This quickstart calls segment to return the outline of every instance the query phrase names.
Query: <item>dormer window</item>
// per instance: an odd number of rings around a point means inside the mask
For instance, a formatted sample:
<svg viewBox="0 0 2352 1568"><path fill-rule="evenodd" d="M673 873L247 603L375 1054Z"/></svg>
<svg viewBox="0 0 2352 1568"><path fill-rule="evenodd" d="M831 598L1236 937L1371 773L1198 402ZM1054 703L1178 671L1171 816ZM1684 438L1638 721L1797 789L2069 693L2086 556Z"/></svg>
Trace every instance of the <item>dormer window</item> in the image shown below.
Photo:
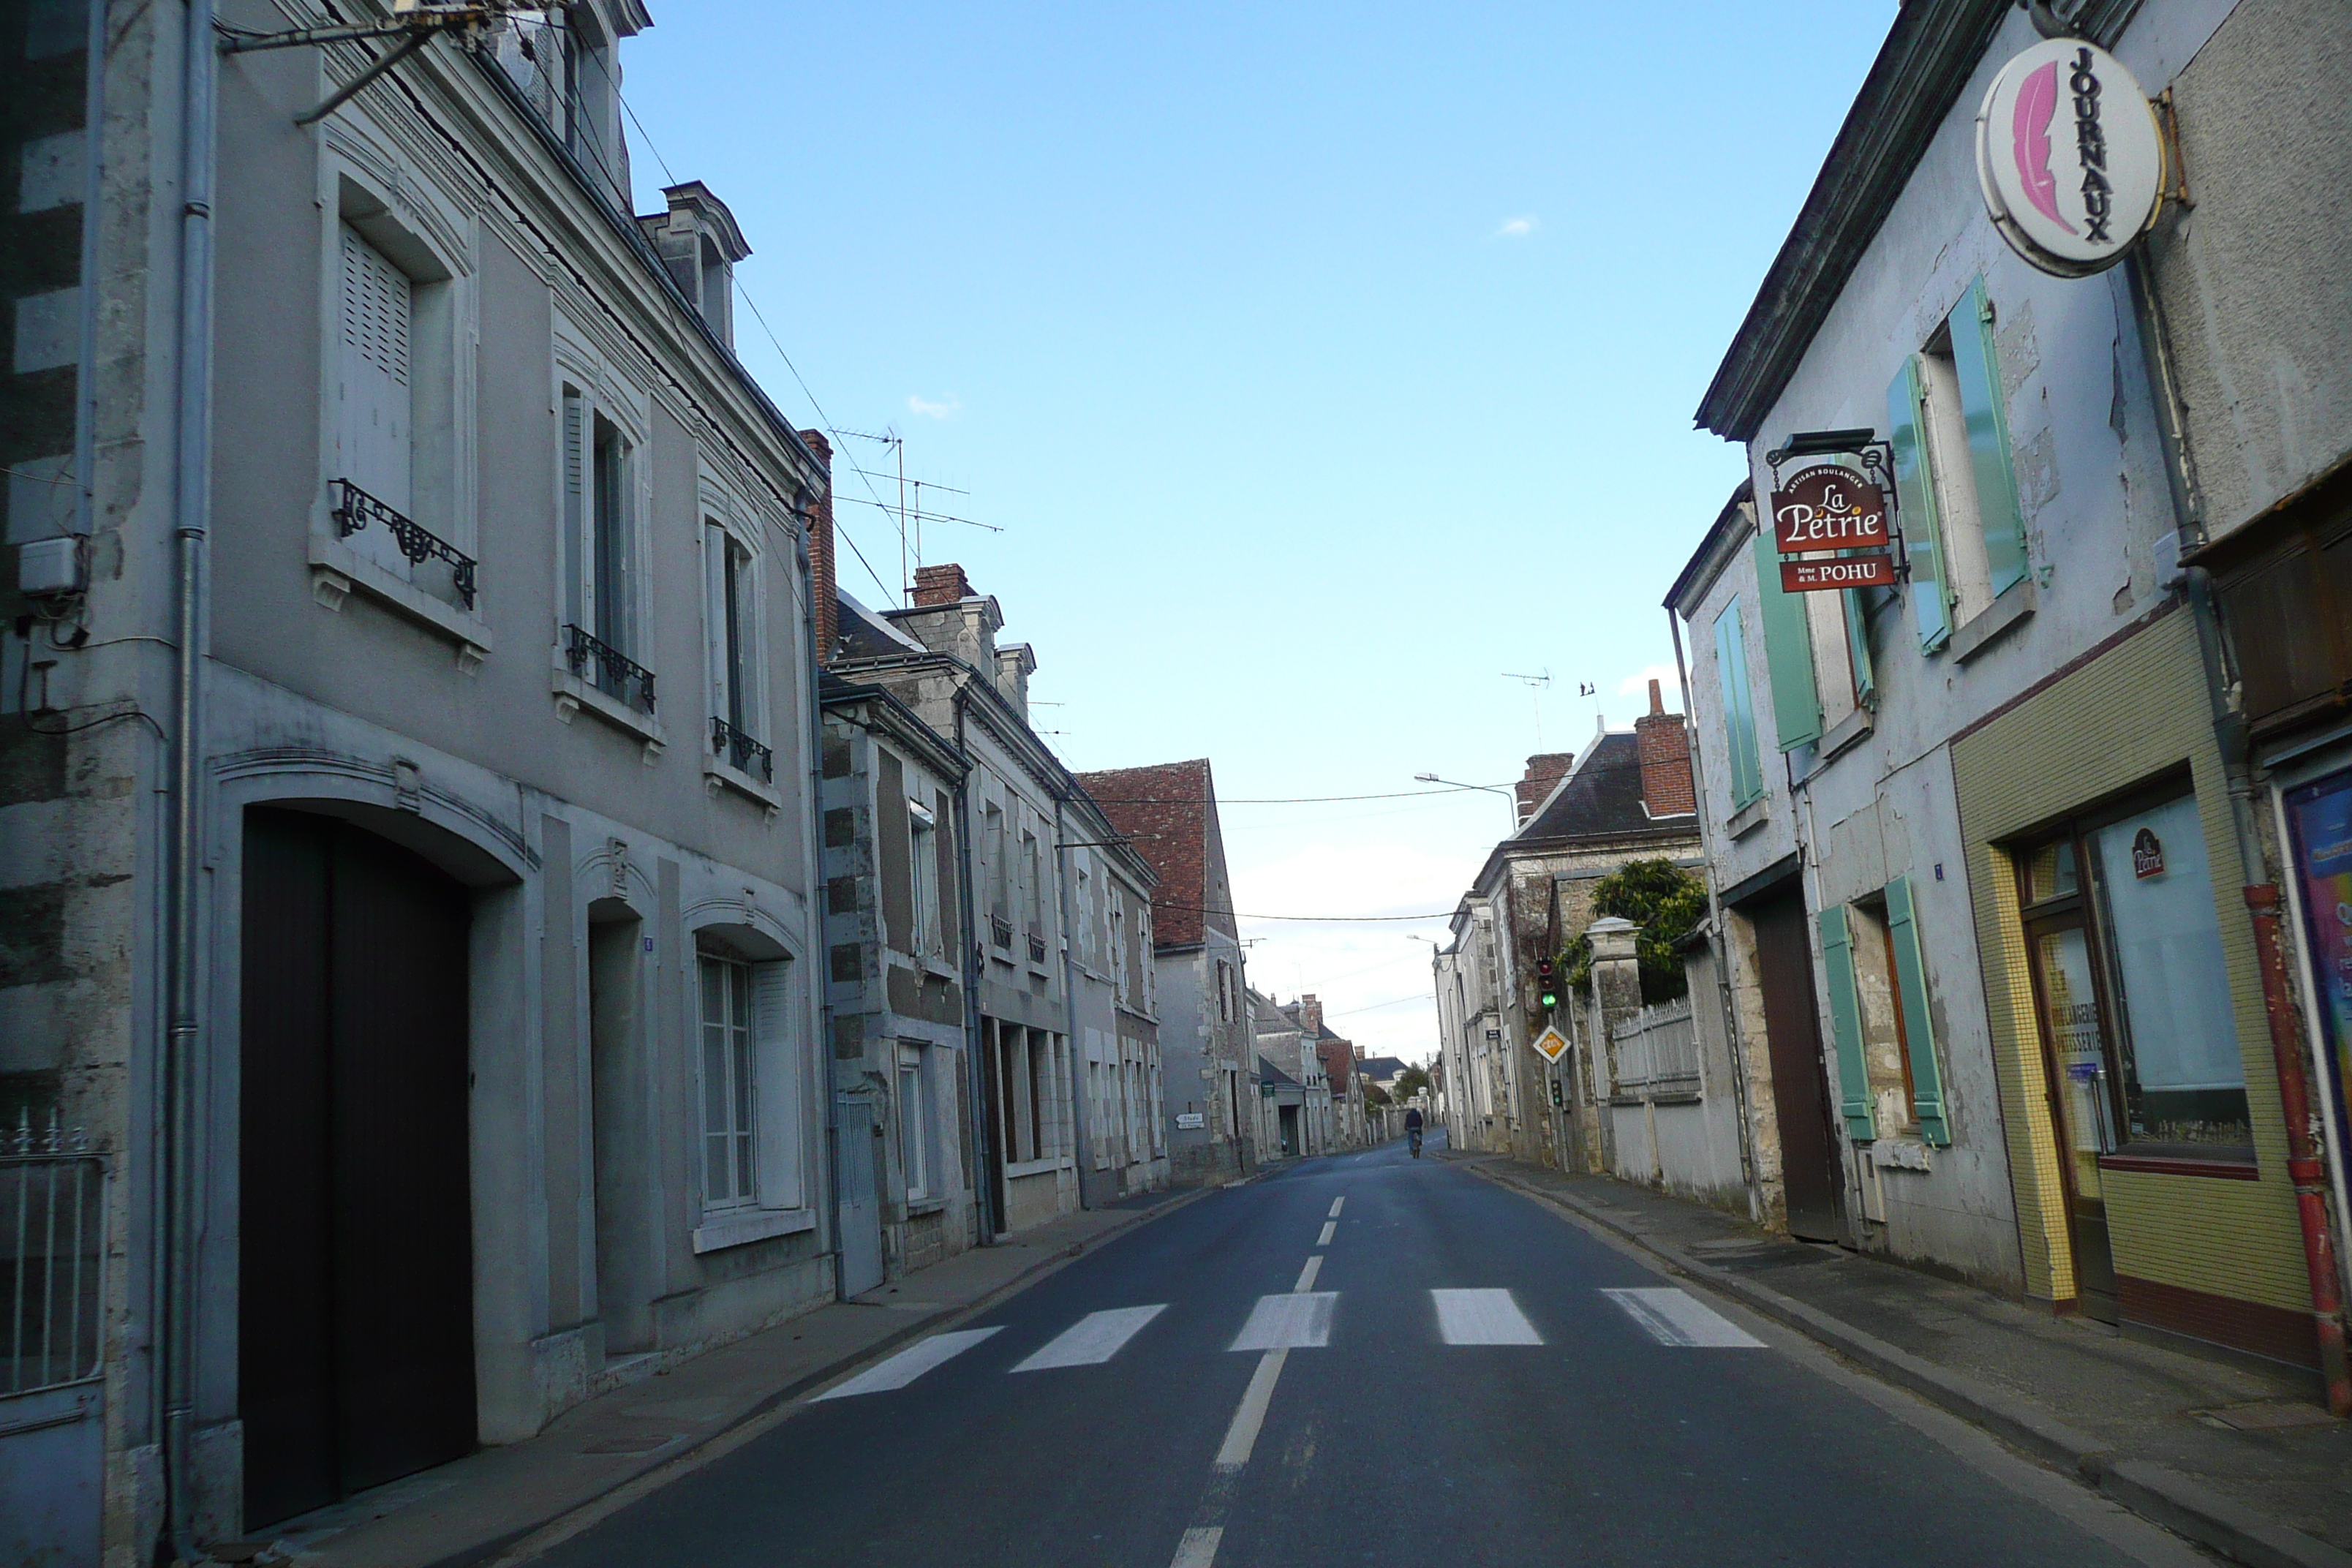
<svg viewBox="0 0 2352 1568"><path fill-rule="evenodd" d="M665 214L640 216L637 221L681 292L721 342L732 349L732 266L751 253L729 208L698 181L666 188L668 209Z"/></svg>

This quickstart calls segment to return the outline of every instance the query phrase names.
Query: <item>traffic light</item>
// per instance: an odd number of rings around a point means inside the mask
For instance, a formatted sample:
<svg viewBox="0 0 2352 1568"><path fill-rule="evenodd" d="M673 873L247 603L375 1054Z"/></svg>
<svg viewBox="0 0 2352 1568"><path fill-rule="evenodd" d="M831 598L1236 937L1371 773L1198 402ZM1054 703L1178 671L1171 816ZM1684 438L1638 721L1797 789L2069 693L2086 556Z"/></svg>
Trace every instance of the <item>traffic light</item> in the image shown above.
<svg viewBox="0 0 2352 1568"><path fill-rule="evenodd" d="M1537 968L1540 1006L1549 1016L1558 1005L1555 961L1548 957L1539 960Z"/></svg>

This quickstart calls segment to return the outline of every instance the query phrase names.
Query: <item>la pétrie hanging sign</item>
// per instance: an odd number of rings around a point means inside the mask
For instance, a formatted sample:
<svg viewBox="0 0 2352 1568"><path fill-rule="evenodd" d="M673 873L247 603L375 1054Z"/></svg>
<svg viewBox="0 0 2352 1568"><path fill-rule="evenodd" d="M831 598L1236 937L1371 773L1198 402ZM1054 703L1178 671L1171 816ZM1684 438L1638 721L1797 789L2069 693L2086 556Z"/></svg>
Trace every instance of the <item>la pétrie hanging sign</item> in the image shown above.
<svg viewBox="0 0 2352 1568"><path fill-rule="evenodd" d="M1793 593L1895 585L1895 578L1886 493L1875 479L1841 462L1828 461L1805 466L1778 483L1770 501L1783 591Z"/></svg>

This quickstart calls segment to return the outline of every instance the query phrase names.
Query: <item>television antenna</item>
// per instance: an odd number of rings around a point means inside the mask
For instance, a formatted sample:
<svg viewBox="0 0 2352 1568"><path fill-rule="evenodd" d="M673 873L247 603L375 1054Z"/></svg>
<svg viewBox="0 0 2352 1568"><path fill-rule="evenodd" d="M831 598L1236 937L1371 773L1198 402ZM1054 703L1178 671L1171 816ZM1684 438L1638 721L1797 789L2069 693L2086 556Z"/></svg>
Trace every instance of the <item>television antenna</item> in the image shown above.
<svg viewBox="0 0 2352 1568"><path fill-rule="evenodd" d="M887 446L894 463L893 471L877 473L852 463L853 470L869 479L896 479L898 500L895 508L883 501L837 496L835 500L873 505L887 513L895 511L902 549L901 574L906 600L912 603L912 570L923 564L921 526L925 521L955 522L999 533L1004 531L1000 527L950 514L924 510L921 493L925 488L959 496L969 496L970 491L906 476L903 437L887 426L881 434L837 428L835 433Z"/></svg>
<svg viewBox="0 0 2352 1568"><path fill-rule="evenodd" d="M1552 685L1552 676L1548 668L1537 674L1525 674L1514 672L1501 672L1505 678L1519 681L1529 688L1534 707L1536 742L1538 753L1543 750L1541 729L1540 700L1541 691Z"/></svg>

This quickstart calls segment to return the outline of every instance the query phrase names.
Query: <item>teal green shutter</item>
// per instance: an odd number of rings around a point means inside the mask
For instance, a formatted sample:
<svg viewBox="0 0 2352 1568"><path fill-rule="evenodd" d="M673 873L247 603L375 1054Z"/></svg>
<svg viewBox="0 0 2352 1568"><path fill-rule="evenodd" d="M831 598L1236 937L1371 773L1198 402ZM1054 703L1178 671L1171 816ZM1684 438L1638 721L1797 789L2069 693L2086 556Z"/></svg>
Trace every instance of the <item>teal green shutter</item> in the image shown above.
<svg viewBox="0 0 2352 1568"><path fill-rule="evenodd" d="M1842 593L1854 688L1857 703L1865 708L1875 708L1874 672L1868 643L1868 628L1863 591L1848 589Z"/></svg>
<svg viewBox="0 0 2352 1568"><path fill-rule="evenodd" d="M1839 1069L1841 1107L1849 1137L1855 1142L1869 1142L1876 1138L1865 1066L1849 920L1846 908L1841 904L1821 911L1818 923L1822 936L1830 1011Z"/></svg>
<svg viewBox="0 0 2352 1568"><path fill-rule="evenodd" d="M1923 958L1906 877L1896 877L1885 888L1888 927L1894 955L1894 967L1913 1083L1915 1118L1927 1142L1944 1147L1951 1142L1937 1058Z"/></svg>
<svg viewBox="0 0 2352 1568"><path fill-rule="evenodd" d="M1996 597L2025 577L2028 570L2022 518L2012 468L1993 335L1990 303L1979 279L1948 319L1982 531L1990 593Z"/></svg>
<svg viewBox="0 0 2352 1568"><path fill-rule="evenodd" d="M1910 574L1911 597L1921 648L1930 652L1949 639L1951 601L1934 490L1928 472L1924 439L1923 398L1916 355L1908 357L1888 388L1887 397L1899 523Z"/></svg>
<svg viewBox="0 0 2352 1568"><path fill-rule="evenodd" d="M1779 557L1770 526L1759 524L1755 543L1759 598L1780 750L1785 752L1819 739L1822 732L1822 711L1814 676L1810 628L1802 595L1785 593L1781 587Z"/></svg>
<svg viewBox="0 0 2352 1568"><path fill-rule="evenodd" d="M1715 627L1719 681L1723 696L1729 763L1729 778L1735 808L1745 806L1764 793L1750 681L1746 658L1739 603L1735 599L1717 617Z"/></svg>

